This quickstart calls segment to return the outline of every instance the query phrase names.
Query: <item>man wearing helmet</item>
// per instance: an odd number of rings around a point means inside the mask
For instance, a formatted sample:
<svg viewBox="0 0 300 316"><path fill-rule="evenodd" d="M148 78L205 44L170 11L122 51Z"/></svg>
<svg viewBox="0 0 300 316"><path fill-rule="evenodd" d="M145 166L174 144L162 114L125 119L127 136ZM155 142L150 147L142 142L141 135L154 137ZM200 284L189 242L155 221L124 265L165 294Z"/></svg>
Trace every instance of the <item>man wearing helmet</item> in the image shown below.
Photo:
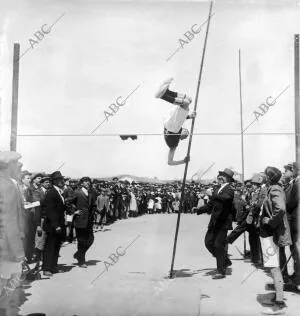
<svg viewBox="0 0 300 316"><path fill-rule="evenodd" d="M161 86L158 91L155 95L156 98L160 98L177 106L172 109L172 110L168 118L164 122L164 138L166 143L170 149L168 156L168 165L178 165L183 164L189 161L189 157L178 161L174 161L175 152L180 140L186 139L189 135L189 131L182 126L186 119L190 119L195 118L196 114L195 112L189 115L189 105L192 101L191 97L184 94L179 93L169 90L169 87L173 79L174 78L170 78L165 81Z"/></svg>

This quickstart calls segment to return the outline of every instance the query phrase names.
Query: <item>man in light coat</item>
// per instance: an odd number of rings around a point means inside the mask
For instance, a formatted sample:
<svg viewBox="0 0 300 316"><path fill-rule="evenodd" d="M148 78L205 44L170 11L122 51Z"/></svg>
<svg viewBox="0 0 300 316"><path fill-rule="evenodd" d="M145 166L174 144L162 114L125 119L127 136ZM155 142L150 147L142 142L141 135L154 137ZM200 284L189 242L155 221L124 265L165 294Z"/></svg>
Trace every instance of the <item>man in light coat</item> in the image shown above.
<svg viewBox="0 0 300 316"><path fill-rule="evenodd" d="M20 164L18 161L21 157L21 155L15 152L4 151L6 152L0 152L0 296L8 294L7 290L11 290L5 286L14 274L20 274L22 270L22 263L25 258L23 243L25 227L24 211L23 206L23 199L16 179L20 179ZM6 302L1 301L2 307L5 307Z"/></svg>

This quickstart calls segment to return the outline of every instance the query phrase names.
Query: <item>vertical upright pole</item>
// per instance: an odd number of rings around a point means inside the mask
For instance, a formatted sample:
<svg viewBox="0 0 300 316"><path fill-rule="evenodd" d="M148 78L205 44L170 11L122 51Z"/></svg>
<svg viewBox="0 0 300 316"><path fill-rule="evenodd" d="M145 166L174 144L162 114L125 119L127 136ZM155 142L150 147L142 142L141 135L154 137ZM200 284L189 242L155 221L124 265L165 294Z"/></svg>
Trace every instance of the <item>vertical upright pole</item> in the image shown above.
<svg viewBox="0 0 300 316"><path fill-rule="evenodd" d="M173 278L173 271L176 252L178 233L179 232L180 220L181 212L184 198L185 190L185 186L188 167L188 161L185 165L185 167L182 185L181 192L180 202L177 220L175 235L173 249L172 260L170 272L170 278ZM199 77L198 78L196 94L194 106L194 110L196 113L197 108L199 91L200 90L200 86L202 75L204 63L204 59L205 55L207 42L210 23L213 2L211 0L210 5L208 19L205 38L202 56L200 67ZM195 119L192 119L191 129L188 146L187 155L189 158L191 148L193 132L194 128Z"/></svg>
<svg viewBox="0 0 300 316"><path fill-rule="evenodd" d="M300 134L299 136L300 130L300 108L299 110L300 105L299 96L300 96L299 91L299 61L299 34L295 34L294 39L294 49L295 47L294 55L295 79L294 77L295 99L295 145L296 157L296 161L300 166Z"/></svg>
<svg viewBox="0 0 300 316"><path fill-rule="evenodd" d="M295 96L295 143L296 161L298 168L298 177L300 174L299 175L300 162L300 95L299 90L300 86L299 77L299 34L295 34L294 37L294 86L295 92L294 90ZM298 223L298 242L296 243L296 247L298 247L298 251L300 251L300 216L300 203L298 203L297 215ZM300 199L300 193L298 190L298 202ZM299 187L298 185L298 189L299 191Z"/></svg>
<svg viewBox="0 0 300 316"><path fill-rule="evenodd" d="M242 85L241 66L241 51L239 48L239 84L240 104L240 118L241 138L241 149L242 169L242 183L244 183L244 137L243 118L243 111L242 92ZM246 234L244 231L243 235L244 247L244 257L246 254Z"/></svg>
<svg viewBox="0 0 300 316"><path fill-rule="evenodd" d="M18 101L19 79L19 68L20 48L20 44L16 43L14 44L13 59L13 72L12 91L12 95L11 126L10 147L11 152L12 151L16 151L17 143L17 136L18 114Z"/></svg>
<svg viewBox="0 0 300 316"><path fill-rule="evenodd" d="M241 67L241 51L239 48L239 84L240 102L240 115L241 133L241 148L242 166L242 182L244 182L244 136L243 129L244 131L243 124L243 112L242 93L242 86Z"/></svg>

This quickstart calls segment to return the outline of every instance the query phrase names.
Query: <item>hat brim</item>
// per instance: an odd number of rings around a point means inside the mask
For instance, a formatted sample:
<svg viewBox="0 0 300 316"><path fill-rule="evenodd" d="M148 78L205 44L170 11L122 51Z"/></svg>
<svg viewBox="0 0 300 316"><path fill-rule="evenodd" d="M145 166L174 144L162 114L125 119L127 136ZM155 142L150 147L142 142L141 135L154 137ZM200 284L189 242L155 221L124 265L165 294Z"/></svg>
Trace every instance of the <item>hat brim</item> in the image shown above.
<svg viewBox="0 0 300 316"><path fill-rule="evenodd" d="M54 180L65 180L65 178L61 176L57 177L52 177L49 179Z"/></svg>
<svg viewBox="0 0 300 316"><path fill-rule="evenodd" d="M230 178L231 182L236 182L236 181L233 177L222 171L219 171L218 175L222 175L227 177Z"/></svg>
<svg viewBox="0 0 300 316"><path fill-rule="evenodd" d="M42 182L46 181L51 180L51 177L45 177L41 179L41 183Z"/></svg>

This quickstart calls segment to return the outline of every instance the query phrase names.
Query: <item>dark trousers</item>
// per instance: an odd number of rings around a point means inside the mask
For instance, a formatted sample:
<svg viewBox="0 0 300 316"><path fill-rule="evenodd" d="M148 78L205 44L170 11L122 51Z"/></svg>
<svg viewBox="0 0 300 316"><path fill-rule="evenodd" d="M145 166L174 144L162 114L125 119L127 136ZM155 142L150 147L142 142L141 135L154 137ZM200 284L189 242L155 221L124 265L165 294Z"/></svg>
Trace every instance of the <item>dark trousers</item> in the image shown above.
<svg viewBox="0 0 300 316"><path fill-rule="evenodd" d="M297 223L295 219L289 218L290 229L291 233L292 241L293 245L290 245L290 249L294 263L294 274L297 280L297 283L300 283L300 254L296 244L297 242L297 236L298 232ZM287 262L287 259L285 251L285 247L280 247L279 250L279 254L280 264L281 270L284 266L286 267L283 270L283 274L284 276L288 276L288 272L287 265L285 266L286 260Z"/></svg>
<svg viewBox="0 0 300 316"><path fill-rule="evenodd" d="M209 252L215 257L216 257L217 265L217 270L221 273L225 274L226 269L225 264L225 262L227 258L227 246L226 248L227 229L217 230L213 228L209 228L206 234L205 239L205 245Z"/></svg>
<svg viewBox="0 0 300 316"><path fill-rule="evenodd" d="M113 215L115 220L118 219L122 219L123 217L123 200L119 198L117 198L114 203Z"/></svg>
<svg viewBox="0 0 300 316"><path fill-rule="evenodd" d="M88 249L90 248L94 241L94 237L92 228L76 228L77 242L77 251L75 255L74 255L77 259L79 264L83 264L87 261L86 260L85 256Z"/></svg>
<svg viewBox="0 0 300 316"><path fill-rule="evenodd" d="M47 234L44 251L43 256L43 266L42 264L43 271L48 271L52 272L53 270L57 268L59 253L61 247L62 241L62 235L61 233L57 233L53 230L52 232L47 232Z"/></svg>
<svg viewBox="0 0 300 316"><path fill-rule="evenodd" d="M249 241L250 247L251 259L254 263L258 263L262 262L261 250L261 246L258 232L255 226L250 224L248 224L244 222L240 224L228 235L227 240L227 242L231 244L236 240L246 231L249 233Z"/></svg>
<svg viewBox="0 0 300 316"><path fill-rule="evenodd" d="M34 214L30 212L30 213L27 214L26 219L26 229L24 241L24 245L25 255L28 261L31 262L33 258L35 251L35 236L37 225L34 220Z"/></svg>

